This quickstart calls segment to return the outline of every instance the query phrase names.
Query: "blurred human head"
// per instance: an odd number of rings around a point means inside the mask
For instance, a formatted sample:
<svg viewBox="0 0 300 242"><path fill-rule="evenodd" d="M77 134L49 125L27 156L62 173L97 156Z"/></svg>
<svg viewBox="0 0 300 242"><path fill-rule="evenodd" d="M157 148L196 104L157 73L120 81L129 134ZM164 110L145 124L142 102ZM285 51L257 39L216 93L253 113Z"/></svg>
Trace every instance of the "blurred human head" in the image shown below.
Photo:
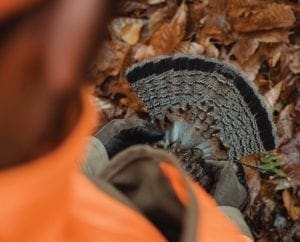
<svg viewBox="0 0 300 242"><path fill-rule="evenodd" d="M87 65L93 53L94 48L99 42L99 38L103 30L107 1L101 0L55 0L47 1L25 0L0 0L0 7L0 99L0 167L19 163L38 156L57 145L71 129L80 113L80 102L79 93L82 86Z"/></svg>

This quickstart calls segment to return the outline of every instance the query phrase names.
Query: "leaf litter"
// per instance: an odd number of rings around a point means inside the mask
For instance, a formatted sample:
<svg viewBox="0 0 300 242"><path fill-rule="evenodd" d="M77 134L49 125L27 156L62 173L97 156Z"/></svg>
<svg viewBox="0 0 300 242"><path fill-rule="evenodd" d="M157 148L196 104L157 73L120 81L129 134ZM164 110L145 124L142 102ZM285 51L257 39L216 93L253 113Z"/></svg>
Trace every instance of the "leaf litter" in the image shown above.
<svg viewBox="0 0 300 242"><path fill-rule="evenodd" d="M255 85L266 100L273 115L279 138L276 150L268 153L244 157L240 160L244 167L249 189L249 200L248 205L243 212L256 241L300 241L300 221L299 217L300 199L300 5L298 0L188 0L184 1L174 0L124 0L119 3L115 16L108 27L108 34L92 65L88 76L95 84L95 93L98 98L98 104L101 110L101 126L113 118L144 117L148 112L124 78L124 73L127 67L134 63L145 59L163 54L183 53L188 54L199 54L230 62L240 68Z"/></svg>

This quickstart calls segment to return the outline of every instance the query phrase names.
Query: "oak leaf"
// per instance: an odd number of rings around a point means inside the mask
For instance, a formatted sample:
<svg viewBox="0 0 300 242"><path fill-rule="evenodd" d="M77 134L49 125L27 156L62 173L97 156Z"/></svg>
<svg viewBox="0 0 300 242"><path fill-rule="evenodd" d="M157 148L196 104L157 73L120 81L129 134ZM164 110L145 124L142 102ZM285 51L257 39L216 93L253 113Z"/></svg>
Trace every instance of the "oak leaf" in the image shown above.
<svg viewBox="0 0 300 242"><path fill-rule="evenodd" d="M300 208L299 204L297 207L295 199L293 197L290 193L289 190L284 190L282 194L282 198L284 203L284 205L290 217L294 220L296 220L300 218Z"/></svg>
<svg viewBox="0 0 300 242"><path fill-rule="evenodd" d="M283 4L274 3L268 4L264 4L262 1L261 5L256 6L254 9L248 8L238 16L231 16L230 21L232 25L233 29L239 32L251 32L261 30L268 30L276 28L288 28L292 27L295 21L295 17L291 8L291 6Z"/></svg>
<svg viewBox="0 0 300 242"><path fill-rule="evenodd" d="M188 54L195 55L199 55L203 54L203 53L205 49L203 46L195 42L182 41L175 49L176 54L177 53Z"/></svg>
<svg viewBox="0 0 300 242"><path fill-rule="evenodd" d="M183 2L178 9L176 13L170 22L165 23L160 26L157 31L155 31L150 39L149 45L141 44L139 48L136 51L134 55L134 59L140 61L144 59L150 58L158 55L171 53L179 43L180 43L184 36L187 20L187 13L188 9L185 3Z"/></svg>
<svg viewBox="0 0 300 242"><path fill-rule="evenodd" d="M282 80L281 82L277 83L274 87L264 94L265 99L270 107L273 108L280 96L282 88L283 82Z"/></svg>
<svg viewBox="0 0 300 242"><path fill-rule="evenodd" d="M246 38L248 39L242 39L236 42L231 50L231 54L233 54L236 58L240 64L242 64L249 59L249 57L253 55L259 46L259 41L256 39L250 39Z"/></svg>
<svg viewBox="0 0 300 242"><path fill-rule="evenodd" d="M124 17L120 17L122 18L117 18L112 21L110 25L110 29L112 36L129 44L132 45L136 44L139 40L142 27L146 24L146 21L141 19L130 18Z"/></svg>
<svg viewBox="0 0 300 242"><path fill-rule="evenodd" d="M105 41L100 49L96 59L95 59L94 63L94 67L96 74L95 74L97 77L97 81L98 85L100 83L109 76L117 76L120 72L123 66L123 63L128 52L130 47L129 45L123 42L119 41Z"/></svg>

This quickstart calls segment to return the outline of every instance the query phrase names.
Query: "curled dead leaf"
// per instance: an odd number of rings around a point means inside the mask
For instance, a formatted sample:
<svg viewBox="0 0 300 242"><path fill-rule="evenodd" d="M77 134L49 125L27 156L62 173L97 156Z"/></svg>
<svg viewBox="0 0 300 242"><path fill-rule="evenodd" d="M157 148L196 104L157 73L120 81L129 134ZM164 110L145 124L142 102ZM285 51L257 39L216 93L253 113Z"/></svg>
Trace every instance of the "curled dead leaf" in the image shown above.
<svg viewBox="0 0 300 242"><path fill-rule="evenodd" d="M292 186L300 186L300 151L299 153L300 147L300 133L297 127L297 120L299 116L294 104L290 104L281 111L277 124L279 135L281 136L278 145L278 149L285 161L283 168L285 172L291 180L290 182Z"/></svg>
<svg viewBox="0 0 300 242"><path fill-rule="evenodd" d="M293 53L293 57L291 62L289 66L291 71L295 74L299 74L300 72L300 45L299 48L294 51Z"/></svg>
<svg viewBox="0 0 300 242"><path fill-rule="evenodd" d="M277 73L276 77L277 79L275 80L283 80L287 78L291 72L289 66L292 60L292 50L289 45L285 44L282 44L281 49L282 47L280 59L278 64L279 66L279 73Z"/></svg>
<svg viewBox="0 0 300 242"><path fill-rule="evenodd" d="M271 88L272 84L273 84L271 80L267 78L263 75L259 73L256 77L256 79L254 81L255 84L258 88L261 93L265 93L266 92Z"/></svg>
<svg viewBox="0 0 300 242"><path fill-rule="evenodd" d="M150 45L154 50L156 55L164 54L169 53L178 45L184 36L185 32L185 29L187 21L187 13L188 9L185 3L182 3L170 23L166 23L161 26L153 35L150 40Z"/></svg>
<svg viewBox="0 0 300 242"><path fill-rule="evenodd" d="M117 76L120 72L123 66L123 63L128 52L130 48L130 46L124 42L118 41L114 40L116 41L105 41L100 49L96 59L95 58L94 64L96 78L98 84L100 83L109 76Z"/></svg>
<svg viewBox="0 0 300 242"><path fill-rule="evenodd" d="M282 44L276 44L278 45L274 45L270 48L265 48L265 49L264 53L267 59L267 61L270 67L275 67L275 66L278 62L280 59L282 53L283 47L282 49Z"/></svg>
<svg viewBox="0 0 300 242"><path fill-rule="evenodd" d="M249 199L250 197L249 205L252 205L254 202L260 191L261 186L261 180L260 175L258 169L255 168L258 167L259 162L259 158L257 156L253 155L250 155L242 157L242 162L246 178L247 183L249 190Z"/></svg>
<svg viewBox="0 0 300 242"><path fill-rule="evenodd" d="M277 101L280 95L282 89L283 81L282 81L278 83L274 86L274 87L264 94L265 99L270 107L273 108Z"/></svg>
<svg viewBox="0 0 300 242"><path fill-rule="evenodd" d="M233 54L236 58L240 64L242 64L249 59L250 56L253 55L259 46L259 42L258 39L250 39L246 38L248 39L242 39L236 42L231 50L231 54Z"/></svg>
<svg viewBox="0 0 300 242"><path fill-rule="evenodd" d="M208 38L213 39L217 41L222 43L229 44L231 41L231 26L228 21L227 18L227 1L225 0L220 1L218 0L211 0L210 2L209 0L210 10L207 15L202 19L202 23L203 27L199 29L198 34L198 40L200 44L205 45L205 42L206 44Z"/></svg>
<svg viewBox="0 0 300 242"><path fill-rule="evenodd" d="M293 197L290 193L289 190L284 190L282 194L282 198L284 203L284 205L290 217L294 220L296 220L300 218L300 207L299 205L297 206L295 201Z"/></svg>
<svg viewBox="0 0 300 242"><path fill-rule="evenodd" d="M195 34L196 34L200 25L200 20L203 16L203 11L206 6L206 4L202 1L195 1L194 4L189 4L188 6L189 10L188 21L186 31L187 38L190 39Z"/></svg>
<svg viewBox="0 0 300 242"><path fill-rule="evenodd" d="M294 131L293 118L293 114L294 106L293 104L289 104L282 110L279 116L279 118L277 122L277 127L278 133L280 137L279 144L278 143L279 148L282 144L286 144L289 140L290 141L293 135Z"/></svg>
<svg viewBox="0 0 300 242"><path fill-rule="evenodd" d="M149 18L147 39L150 39L154 32L155 33L161 27L163 23L168 22L168 19L173 17L177 9L177 7L176 5L172 6L167 5L167 6L160 8L159 7L156 11L151 14Z"/></svg>
<svg viewBox="0 0 300 242"><path fill-rule="evenodd" d="M139 40L140 36L140 33L142 28L146 22L145 20L132 18L122 17L121 18L117 18L112 21L110 25L110 29L112 36L114 36L120 40L122 40L127 43L131 45L132 45L136 44Z"/></svg>
<svg viewBox="0 0 300 242"><path fill-rule="evenodd" d="M300 86L300 75L296 76L290 76L292 77L287 76L287 77L284 81L281 94L281 99L285 101L285 102L289 102L294 99L293 98L295 95L292 94L296 94L297 90ZM296 123L300 124L300 115L299 118L297 118L295 119ZM299 122L296 121L299 120ZM297 86L298 84L298 88ZM296 107L295 108L296 110Z"/></svg>
<svg viewBox="0 0 300 242"><path fill-rule="evenodd" d="M250 56L250 58L242 64L238 66L242 67L241 68L245 73L248 79L248 80L253 81L256 77L256 76L259 71L261 64L261 59L259 54L253 54L255 55Z"/></svg>
<svg viewBox="0 0 300 242"><path fill-rule="evenodd" d="M142 14L147 10L148 6L146 3L136 1L128 0L122 0L121 2L120 0L117 6L117 12L124 16L124 15L128 15L137 17L141 17Z"/></svg>
<svg viewBox="0 0 300 242"><path fill-rule="evenodd" d="M295 21L295 17L291 8L291 6L283 4L273 3L266 4L265 5L263 1L254 8L249 8L247 7L243 9L245 11L240 11L239 15L234 12L233 11L229 12L229 18L232 25L235 30L239 32L251 32L261 30L268 30L276 28L288 28L292 27Z"/></svg>
<svg viewBox="0 0 300 242"><path fill-rule="evenodd" d="M133 45L137 43L140 37L140 32L143 25L142 24L134 23L136 24L131 24L125 25L123 29L122 30L122 38L123 40L131 45Z"/></svg>
<svg viewBox="0 0 300 242"><path fill-rule="evenodd" d="M141 61L147 58L150 58L155 56L155 51L152 46L149 46L141 44L141 45L137 46L139 47L135 49L135 53L133 55L133 59L139 61Z"/></svg>
<svg viewBox="0 0 300 242"><path fill-rule="evenodd" d="M155 5L158 4L163 3L167 0L148 0L147 3L151 5Z"/></svg>
<svg viewBox="0 0 300 242"><path fill-rule="evenodd" d="M176 54L177 53L188 54L195 55L199 55L203 54L204 50L205 50L203 46L195 42L182 41L175 49Z"/></svg>
<svg viewBox="0 0 300 242"><path fill-rule="evenodd" d="M134 92L128 83L129 82L117 81L110 87L111 95L114 99L118 99L120 100L116 100L123 106L128 107L136 111L140 110L144 105L143 104L136 93Z"/></svg>
<svg viewBox="0 0 300 242"><path fill-rule="evenodd" d="M220 54L220 52L218 48L212 43L210 42L210 38L207 38L205 42L203 44L205 51L205 55L209 57L216 58L218 58Z"/></svg>
<svg viewBox="0 0 300 242"><path fill-rule="evenodd" d="M263 31L255 31L257 32L246 34L249 35L249 34L252 36L262 43L280 43L278 42L284 43L288 43L289 41L289 34L290 34L287 30L283 29L277 30L279 29L271 29L273 30Z"/></svg>
<svg viewBox="0 0 300 242"><path fill-rule="evenodd" d="M290 181L291 185L295 187L299 187L300 185L300 151L299 153L300 147L300 132L297 132L297 133L293 135L291 140L287 143L283 145L281 145L280 150L280 151L286 162L285 163L283 167L284 172L286 173L291 180Z"/></svg>

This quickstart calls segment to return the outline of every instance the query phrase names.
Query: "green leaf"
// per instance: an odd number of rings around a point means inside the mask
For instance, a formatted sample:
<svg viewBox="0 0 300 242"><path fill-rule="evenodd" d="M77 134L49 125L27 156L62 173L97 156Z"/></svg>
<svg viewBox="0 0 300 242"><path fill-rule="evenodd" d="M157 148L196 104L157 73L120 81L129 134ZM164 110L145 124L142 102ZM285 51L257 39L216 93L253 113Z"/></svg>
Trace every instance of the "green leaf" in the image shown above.
<svg viewBox="0 0 300 242"><path fill-rule="evenodd" d="M287 175L282 171L281 166L283 163L282 159L274 152L267 152L269 153L264 153L260 158L260 163L259 168L264 171L265 174L272 174L272 176L279 177L287 177Z"/></svg>

